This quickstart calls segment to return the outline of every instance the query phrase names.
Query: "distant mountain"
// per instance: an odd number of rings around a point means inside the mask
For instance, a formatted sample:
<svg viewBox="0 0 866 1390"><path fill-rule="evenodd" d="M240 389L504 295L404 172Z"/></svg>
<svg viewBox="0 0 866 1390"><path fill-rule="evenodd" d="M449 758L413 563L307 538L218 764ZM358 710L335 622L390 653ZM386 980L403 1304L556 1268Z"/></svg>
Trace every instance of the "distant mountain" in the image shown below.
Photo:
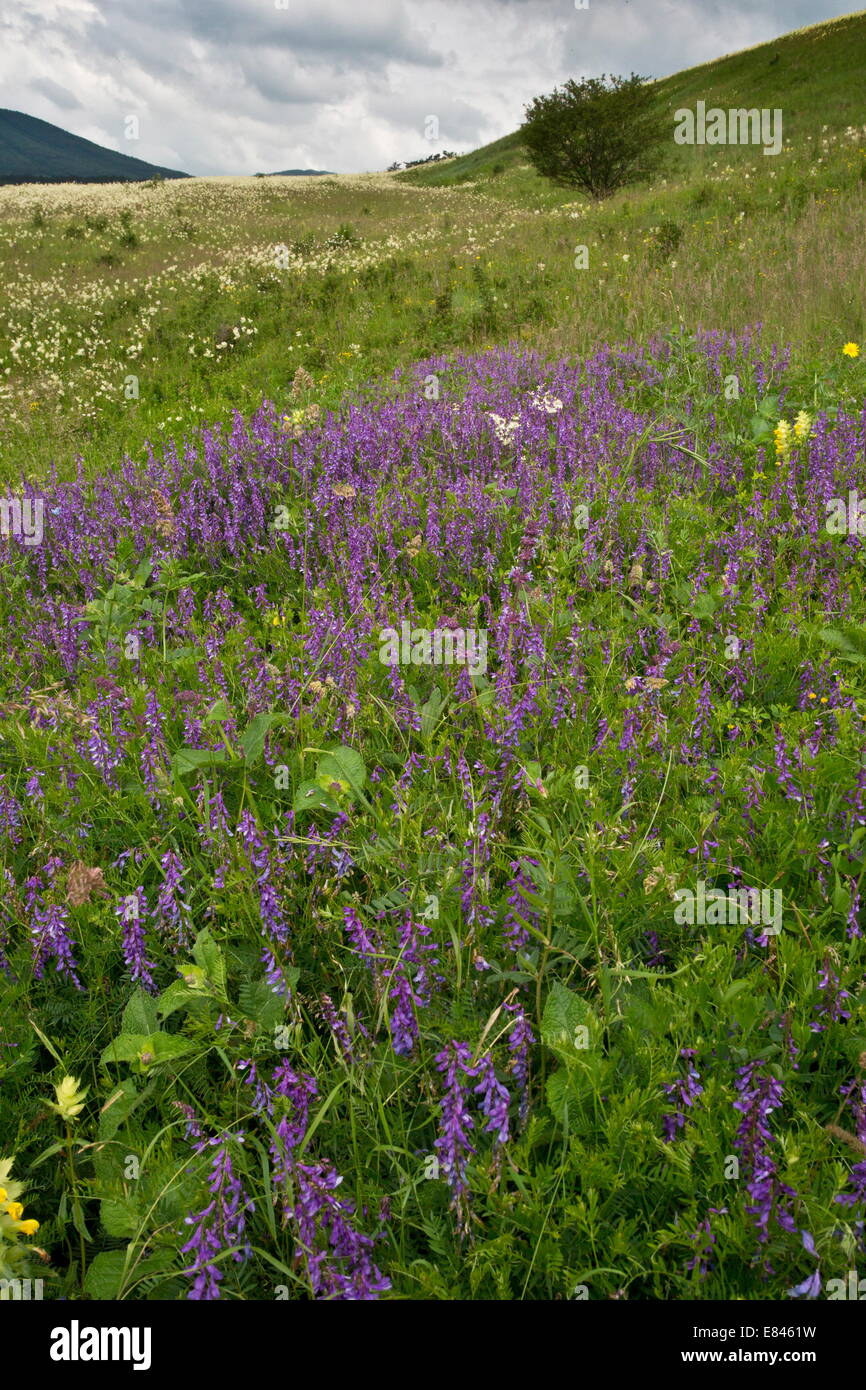
<svg viewBox="0 0 866 1390"><path fill-rule="evenodd" d="M188 174L154 165L111 150L72 134L50 123L17 111L0 108L0 184L71 182L103 182L144 181L159 175L166 178L187 178Z"/></svg>
<svg viewBox="0 0 866 1390"><path fill-rule="evenodd" d="M333 175L334 171L311 169L291 169L263 175L267 177L299 176L310 176Z"/></svg>

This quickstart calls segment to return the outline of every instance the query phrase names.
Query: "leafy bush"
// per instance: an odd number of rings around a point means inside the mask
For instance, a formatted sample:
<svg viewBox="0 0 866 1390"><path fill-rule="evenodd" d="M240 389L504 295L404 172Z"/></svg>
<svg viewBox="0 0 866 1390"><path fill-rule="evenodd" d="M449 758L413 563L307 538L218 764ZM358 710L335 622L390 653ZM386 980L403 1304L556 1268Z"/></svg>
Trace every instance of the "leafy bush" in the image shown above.
<svg viewBox="0 0 866 1390"><path fill-rule="evenodd" d="M536 98L527 108L521 135L537 172L559 184L579 187L596 199L605 198L624 185L652 174L661 162L660 146L667 124L645 79L633 74L629 78L615 77L588 78L579 83L570 80L550 94Z"/></svg>

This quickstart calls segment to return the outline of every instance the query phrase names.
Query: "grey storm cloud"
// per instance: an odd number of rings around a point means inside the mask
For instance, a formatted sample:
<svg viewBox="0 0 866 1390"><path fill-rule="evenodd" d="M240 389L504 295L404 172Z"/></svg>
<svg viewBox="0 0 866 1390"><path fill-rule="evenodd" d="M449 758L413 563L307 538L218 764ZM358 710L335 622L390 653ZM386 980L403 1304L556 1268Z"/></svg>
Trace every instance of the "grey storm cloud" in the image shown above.
<svg viewBox="0 0 866 1390"><path fill-rule="evenodd" d="M445 148L469 149L516 129L528 101L573 76L634 72L656 78L771 39L779 34L848 12L848 5L832 0L590 0L581 8L572 0L204 0L5 0L0 17L0 87L3 104L53 122L87 138L159 164L201 174L241 173L309 166L349 172L376 168ZM132 144L123 139L127 116L137 116L141 139ZM424 124L432 114L439 119L439 139L431 142Z"/></svg>

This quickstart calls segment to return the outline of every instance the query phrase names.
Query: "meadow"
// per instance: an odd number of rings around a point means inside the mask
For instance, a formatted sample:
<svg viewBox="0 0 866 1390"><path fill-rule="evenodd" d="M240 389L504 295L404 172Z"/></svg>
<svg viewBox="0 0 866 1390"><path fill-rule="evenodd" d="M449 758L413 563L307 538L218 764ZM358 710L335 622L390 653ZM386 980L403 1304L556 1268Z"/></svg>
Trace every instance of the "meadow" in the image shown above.
<svg viewBox="0 0 866 1390"><path fill-rule="evenodd" d="M866 315L860 290L866 184L866 127L844 77L866 41L858 15L670 81L670 105L754 81L766 106L800 63L811 72L778 158L750 149L675 150L661 178L596 205L537 178L512 138L464 159L401 174L0 188L0 472L7 498L0 544L0 875L0 1278L42 1277L46 1298L150 1300L704 1300L838 1297L863 1258L866 1209L866 1036L862 888L866 859L866 638L862 599L866 482ZM483 661L433 659L457 635L484 634ZM385 631L403 636L399 659L384 658Z"/></svg>

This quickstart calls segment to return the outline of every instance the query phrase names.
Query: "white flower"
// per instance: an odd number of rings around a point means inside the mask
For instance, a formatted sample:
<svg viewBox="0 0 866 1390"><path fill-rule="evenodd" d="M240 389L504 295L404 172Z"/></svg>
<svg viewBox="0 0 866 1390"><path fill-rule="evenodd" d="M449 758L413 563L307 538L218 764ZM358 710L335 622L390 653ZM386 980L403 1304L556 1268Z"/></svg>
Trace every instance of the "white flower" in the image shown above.
<svg viewBox="0 0 866 1390"><path fill-rule="evenodd" d="M530 403L533 408L540 410L552 415L558 413L563 407L563 401L547 392L533 396Z"/></svg>

